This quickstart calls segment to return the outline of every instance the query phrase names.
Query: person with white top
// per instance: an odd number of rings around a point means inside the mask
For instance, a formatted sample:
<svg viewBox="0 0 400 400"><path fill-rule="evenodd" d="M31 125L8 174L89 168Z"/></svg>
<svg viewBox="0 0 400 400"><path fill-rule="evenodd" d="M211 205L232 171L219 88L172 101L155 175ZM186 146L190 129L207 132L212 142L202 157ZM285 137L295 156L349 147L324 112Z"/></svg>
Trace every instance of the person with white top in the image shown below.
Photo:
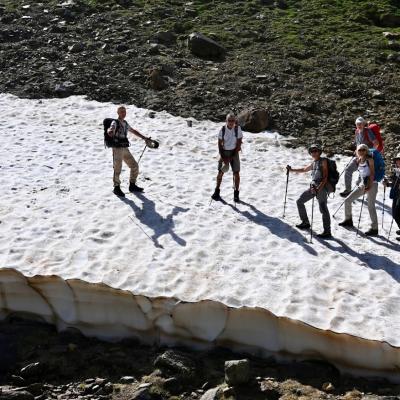
<svg viewBox="0 0 400 400"><path fill-rule="evenodd" d="M239 153L241 149L243 135L240 126L238 126L236 117L233 113L229 113L226 117L226 125L223 126L219 132L218 137L218 146L220 157L218 164L218 171L216 188L212 196L211 196L213 200L221 200L220 193L220 188L223 176L229 169L229 165L231 166L234 178L234 201L239 203L240 169L240 162Z"/></svg>
<svg viewBox="0 0 400 400"><path fill-rule="evenodd" d="M347 196L344 203L345 209L345 218L339 225L343 227L353 227L352 212L352 203L358 198L366 194L367 196L368 209L371 221L371 226L369 230L365 232L365 235L370 236L378 236L378 221L376 209L376 200L378 188L378 183L374 178L375 173L374 166L374 159L370 156L368 144L359 144L356 151L357 155L357 162L359 175L359 179L357 183L358 186Z"/></svg>

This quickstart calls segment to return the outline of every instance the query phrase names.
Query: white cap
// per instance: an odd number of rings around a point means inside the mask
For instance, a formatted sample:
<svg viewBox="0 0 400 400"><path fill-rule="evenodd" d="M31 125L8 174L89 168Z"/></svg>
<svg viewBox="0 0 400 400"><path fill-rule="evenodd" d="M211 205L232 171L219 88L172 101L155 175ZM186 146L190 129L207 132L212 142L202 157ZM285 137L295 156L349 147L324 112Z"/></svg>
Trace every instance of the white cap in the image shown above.
<svg viewBox="0 0 400 400"><path fill-rule="evenodd" d="M358 117L355 122L357 124L365 124L366 122L364 118L362 117Z"/></svg>

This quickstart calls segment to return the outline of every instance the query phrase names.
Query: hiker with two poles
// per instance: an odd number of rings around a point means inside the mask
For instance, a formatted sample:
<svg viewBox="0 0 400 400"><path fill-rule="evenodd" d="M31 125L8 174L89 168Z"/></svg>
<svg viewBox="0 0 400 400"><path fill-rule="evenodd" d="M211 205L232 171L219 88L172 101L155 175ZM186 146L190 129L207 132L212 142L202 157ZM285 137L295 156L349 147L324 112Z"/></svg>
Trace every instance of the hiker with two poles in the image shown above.
<svg viewBox="0 0 400 400"><path fill-rule="evenodd" d="M114 188L113 193L120 197L125 197L125 193L120 189L120 175L122 168L122 160L126 163L130 169L129 192L143 192L143 188L136 185L136 180L139 173L139 168L138 164L128 148L130 145L128 138L128 132L133 134L144 140L146 144L146 146L141 155L147 147L154 148L158 148L158 143L150 138L144 136L138 131L130 126L128 122L125 120L126 114L126 109L123 105L117 108L118 119L106 118L103 123L105 128L104 137L106 147L111 147L113 155L113 166L114 170L113 179Z"/></svg>
<svg viewBox="0 0 400 400"><path fill-rule="evenodd" d="M218 172L216 180L217 181L215 190L211 197L212 199L217 201L221 200L220 189L224 173L229 172L229 165L232 168L234 185L234 199L235 203L240 201L239 195L240 177L240 162L239 153L241 149L243 135L240 126L238 125L236 116L232 113L228 113L226 117L226 125L223 126L219 132L218 137L218 148L220 156L218 163Z"/></svg>
<svg viewBox="0 0 400 400"><path fill-rule="evenodd" d="M328 179L328 158L321 158L322 150L320 144L312 144L308 150L313 160L311 164L302 168L293 168L289 165L287 165L287 175L289 172L304 173L311 171L311 180L310 187L301 194L297 201L297 205L299 216L301 220L300 224L296 225L297 228L304 230L312 229L312 225L309 220L305 206L305 203L312 200L314 204L314 198L316 198L318 202L320 211L322 215L323 225L323 232L317 235L319 237L325 239L331 238L331 219L327 203L328 195L334 189Z"/></svg>
<svg viewBox="0 0 400 400"><path fill-rule="evenodd" d="M400 152L393 159L394 164L394 168L393 173L390 178L385 178L383 182L385 187L390 187L390 192L389 196L392 201L392 220L389 232L389 236L392 229L393 221L395 221L397 225L398 229L396 232L397 237L396 238L397 241L400 241Z"/></svg>

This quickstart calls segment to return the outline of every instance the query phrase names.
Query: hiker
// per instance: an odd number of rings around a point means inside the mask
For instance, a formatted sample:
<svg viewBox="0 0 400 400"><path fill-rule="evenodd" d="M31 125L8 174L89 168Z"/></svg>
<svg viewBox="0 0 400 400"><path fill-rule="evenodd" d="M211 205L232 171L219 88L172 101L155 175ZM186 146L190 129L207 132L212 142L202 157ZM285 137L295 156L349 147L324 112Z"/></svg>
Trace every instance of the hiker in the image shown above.
<svg viewBox="0 0 400 400"><path fill-rule="evenodd" d="M392 216L397 225L399 229L396 232L397 235L396 240L400 241L400 152L393 158L394 164L394 170L392 176L388 179L384 179L383 184L387 187L391 187L390 193L389 197L393 200L392 205Z"/></svg>
<svg viewBox="0 0 400 400"><path fill-rule="evenodd" d="M220 158L218 162L218 171L216 188L212 196L211 196L213 200L221 200L220 193L220 187L224 173L229 171L229 165L231 166L234 178L234 201L239 203L240 165L239 153L241 149L243 135L240 126L238 126L236 117L233 113L229 113L226 117L226 125L223 126L219 132L218 137L218 146Z"/></svg>
<svg viewBox="0 0 400 400"><path fill-rule="evenodd" d="M357 183L358 187L353 190L346 198L344 203L345 209L345 219L339 223L339 226L346 227L353 227L352 212L352 202L362 196L367 195L368 209L371 221L371 226L369 230L365 232L365 235L370 236L378 236L378 221L375 202L376 202L378 187L378 183L375 179L375 169L373 157L369 153L369 147L365 144L359 144L356 151L357 156L356 161L358 166L359 176Z"/></svg>
<svg viewBox="0 0 400 400"><path fill-rule="evenodd" d="M321 238L331 238L331 222L330 215L327 204L328 195L330 191L328 179L328 160L325 158L321 158L322 150L321 146L318 144L312 144L308 150L313 160L311 164L303 168L292 168L289 164L287 167L288 171L292 172L303 173L311 171L311 179L310 188L303 192L297 201L298 210L301 221L296 227L303 230L311 228L305 207L305 203L315 197L317 198L319 205L319 209L322 215L323 225L323 232L316 235Z"/></svg>
<svg viewBox="0 0 400 400"><path fill-rule="evenodd" d="M112 145L113 157L113 163L114 173L113 178L114 188L113 193L120 197L126 196L120 187L120 175L122 167L122 160L126 163L130 169L130 177L129 192L143 192L143 188L136 185L136 181L139 171L138 164L129 150L128 132L130 132L144 140L150 140L131 127L125 119L126 115L126 109L123 105L117 108L118 119L112 121L110 127L107 132L113 139L114 144Z"/></svg>
<svg viewBox="0 0 400 400"><path fill-rule="evenodd" d="M355 122L356 126L355 133L355 143L356 149L360 144L364 144L368 146L368 148L374 148L378 149L380 145L378 140L375 134L372 130L368 128L366 120L362 117L358 117ZM358 166L357 163L357 155L355 151L353 158L346 167L344 173L345 186L345 190L339 194L341 195L339 196L346 197L351 193L352 180L352 176L355 171L357 171Z"/></svg>

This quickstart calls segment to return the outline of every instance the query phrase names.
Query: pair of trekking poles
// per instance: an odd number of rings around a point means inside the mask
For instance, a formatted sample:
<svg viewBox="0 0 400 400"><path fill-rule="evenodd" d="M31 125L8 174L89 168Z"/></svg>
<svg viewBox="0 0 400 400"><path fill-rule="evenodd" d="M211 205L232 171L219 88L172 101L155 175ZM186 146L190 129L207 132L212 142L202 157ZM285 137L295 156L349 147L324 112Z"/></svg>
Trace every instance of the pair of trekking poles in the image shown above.
<svg viewBox="0 0 400 400"><path fill-rule="evenodd" d="M290 170L287 165L287 169L286 176L287 174L286 183L285 194L284 203L284 207L283 214L282 218L285 218L286 207L287 199L287 193L288 189L289 177ZM314 207L314 200L316 196L315 194L312 198L312 209L311 214L310 233L310 243L312 243L313 235L313 227Z"/></svg>

